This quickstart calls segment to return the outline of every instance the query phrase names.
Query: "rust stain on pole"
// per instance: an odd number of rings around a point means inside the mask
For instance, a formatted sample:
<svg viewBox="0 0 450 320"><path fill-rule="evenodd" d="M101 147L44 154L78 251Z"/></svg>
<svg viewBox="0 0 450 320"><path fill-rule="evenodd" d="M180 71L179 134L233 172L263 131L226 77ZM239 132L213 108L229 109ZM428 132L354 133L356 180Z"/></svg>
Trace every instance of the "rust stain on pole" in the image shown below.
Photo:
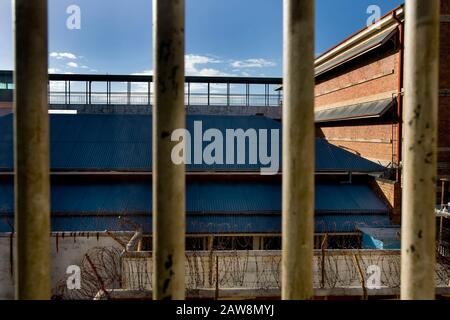
<svg viewBox="0 0 450 320"><path fill-rule="evenodd" d="M184 83L184 0L153 0L154 65L154 86L155 102L153 110L153 234L154 267L153 278L153 299L185 299L184 265L185 235L185 171L184 164L174 164L171 158L172 149L177 142L170 141L173 130L185 128Z"/></svg>
<svg viewBox="0 0 450 320"><path fill-rule="evenodd" d="M49 192L49 145L47 91L48 54L47 43L47 0L15 0L13 4L14 11L15 71L15 93L14 126L15 142L14 146L15 158L15 228L17 232L16 261L16 299L50 299L50 215Z"/></svg>
<svg viewBox="0 0 450 320"><path fill-rule="evenodd" d="M284 31L283 117L283 142L282 225L282 299L310 299L313 295L313 245L314 223L314 1L308 0L284 0Z"/></svg>
<svg viewBox="0 0 450 320"><path fill-rule="evenodd" d="M405 8L405 106L404 141L405 145L403 181L402 214L401 299L435 299L435 230L436 219L435 215L437 160L437 126L438 92L439 26L439 0L407 0Z"/></svg>

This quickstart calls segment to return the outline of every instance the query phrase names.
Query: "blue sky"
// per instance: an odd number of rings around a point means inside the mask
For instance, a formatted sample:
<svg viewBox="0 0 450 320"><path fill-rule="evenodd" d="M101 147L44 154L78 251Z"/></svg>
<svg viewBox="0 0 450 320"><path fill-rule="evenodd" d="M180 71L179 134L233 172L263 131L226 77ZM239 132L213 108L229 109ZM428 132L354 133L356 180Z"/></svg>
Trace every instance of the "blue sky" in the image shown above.
<svg viewBox="0 0 450 320"><path fill-rule="evenodd" d="M49 67L51 73L74 73L129 74L149 73L152 69L152 5L150 0L49 0ZM186 73L190 75L282 76L282 0L186 0ZM371 5L378 5L383 14L401 4L403 0L316 0L316 53L321 53L364 26L369 16L366 9ZM12 51L11 0L0 0L0 69L12 69L13 64ZM66 27L66 21L70 15L65 12L70 5L78 5L81 11L81 30L71 30Z"/></svg>

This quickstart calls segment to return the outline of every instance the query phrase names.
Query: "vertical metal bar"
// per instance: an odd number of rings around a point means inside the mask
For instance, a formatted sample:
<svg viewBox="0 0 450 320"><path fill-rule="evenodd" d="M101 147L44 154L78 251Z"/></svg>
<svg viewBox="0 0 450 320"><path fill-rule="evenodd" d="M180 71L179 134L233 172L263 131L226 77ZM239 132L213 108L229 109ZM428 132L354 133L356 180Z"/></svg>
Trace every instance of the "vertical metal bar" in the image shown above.
<svg viewBox="0 0 450 320"><path fill-rule="evenodd" d="M150 80L148 83L148 105L151 105L151 85L152 87Z"/></svg>
<svg viewBox="0 0 450 320"><path fill-rule="evenodd" d="M154 252L153 275L153 299L185 299L184 265L185 253L185 164L175 164L171 158L172 148L179 142L171 141L171 135L174 130L185 128L184 83L184 15L185 9L184 0L153 0L153 34L154 43L153 47L154 61L153 65L155 69L154 82L155 103L153 117L153 233L154 237L153 248Z"/></svg>
<svg viewBox="0 0 450 320"><path fill-rule="evenodd" d="M209 107L210 103L210 84L208 81L207 88L207 104Z"/></svg>
<svg viewBox="0 0 450 320"><path fill-rule="evenodd" d="M264 87L264 105L267 106L267 100L268 102L267 96L268 92L267 88L267 84L265 84Z"/></svg>
<svg viewBox="0 0 450 320"><path fill-rule="evenodd" d="M92 103L92 81L89 81L89 95L88 93L89 101L89 105L93 104Z"/></svg>
<svg viewBox="0 0 450 320"><path fill-rule="evenodd" d="M404 164L402 202L401 281L401 299L435 299L435 236L436 223L435 212L437 161L437 120L438 98L439 36L439 0L407 0L405 7L405 74L404 79L405 89Z"/></svg>
<svg viewBox="0 0 450 320"><path fill-rule="evenodd" d="M131 102L130 99L131 101L131 96L130 98L131 92L131 87L130 82L127 82L127 102L128 106Z"/></svg>
<svg viewBox="0 0 450 320"><path fill-rule="evenodd" d="M88 83L86 80L85 85L85 104L88 104Z"/></svg>
<svg viewBox="0 0 450 320"><path fill-rule="evenodd" d="M67 106L67 80L65 80L65 103Z"/></svg>
<svg viewBox="0 0 450 320"><path fill-rule="evenodd" d="M187 105L190 106L190 82L187 83L188 88L187 101L188 99Z"/></svg>
<svg viewBox="0 0 450 320"><path fill-rule="evenodd" d="M228 81L227 86L227 106L230 106L230 84Z"/></svg>
<svg viewBox="0 0 450 320"><path fill-rule="evenodd" d="M50 299L50 234L49 173L48 88L48 83L47 0L30 1L26 0L15 0L13 4L14 10L15 58L15 105L14 128L15 142L14 146L15 156L15 226L17 233L16 260L16 299Z"/></svg>
<svg viewBox="0 0 450 320"><path fill-rule="evenodd" d="M249 95L250 94L249 90L250 92L249 87L249 83L246 83L246 106L249 106L249 99L250 101Z"/></svg>
<svg viewBox="0 0 450 320"><path fill-rule="evenodd" d="M283 124L283 162L282 195L282 299L310 299L313 295L313 276L314 212L314 83L314 1L306 0L284 0L284 58L283 87L284 91Z"/></svg>
<svg viewBox="0 0 450 320"><path fill-rule="evenodd" d="M71 81L68 81L68 103L70 106L71 102Z"/></svg>

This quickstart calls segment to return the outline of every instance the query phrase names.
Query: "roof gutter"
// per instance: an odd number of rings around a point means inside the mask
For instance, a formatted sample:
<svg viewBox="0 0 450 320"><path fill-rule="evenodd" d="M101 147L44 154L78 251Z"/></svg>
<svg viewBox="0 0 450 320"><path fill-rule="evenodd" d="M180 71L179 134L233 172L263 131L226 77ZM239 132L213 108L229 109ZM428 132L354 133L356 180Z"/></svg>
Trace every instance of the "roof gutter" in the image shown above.
<svg viewBox="0 0 450 320"><path fill-rule="evenodd" d="M397 84L397 118L397 150L396 182L401 182L401 172L402 150L402 133L403 111L402 99L403 81L404 52L404 22L400 20L395 10L392 14L393 19L398 23L398 28L399 32L398 43L399 48L398 59Z"/></svg>
<svg viewBox="0 0 450 320"><path fill-rule="evenodd" d="M324 53L315 59L315 67L317 67L329 60L344 52L350 48L358 44L367 40L379 32L380 29L385 29L394 26L397 22L394 16L398 17L402 17L404 14L404 10L403 6L399 6L398 8L388 13L380 19L377 23L370 26L366 27L352 35L334 47Z"/></svg>

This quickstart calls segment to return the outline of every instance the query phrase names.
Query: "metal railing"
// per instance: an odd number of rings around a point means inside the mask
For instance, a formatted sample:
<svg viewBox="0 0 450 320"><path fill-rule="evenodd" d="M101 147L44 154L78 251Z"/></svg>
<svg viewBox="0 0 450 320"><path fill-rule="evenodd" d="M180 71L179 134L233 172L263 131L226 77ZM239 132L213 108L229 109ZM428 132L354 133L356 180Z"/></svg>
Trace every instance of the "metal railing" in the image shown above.
<svg viewBox="0 0 450 320"><path fill-rule="evenodd" d="M152 105L154 101L153 84L153 76L121 75L81 75L49 74L49 104L76 104L125 105ZM197 77L187 76L185 90L185 105L190 106L254 106L277 107L281 105L281 91L277 90L282 84L281 78L227 77ZM123 88L119 90L112 90L113 85L117 86L122 84Z"/></svg>

